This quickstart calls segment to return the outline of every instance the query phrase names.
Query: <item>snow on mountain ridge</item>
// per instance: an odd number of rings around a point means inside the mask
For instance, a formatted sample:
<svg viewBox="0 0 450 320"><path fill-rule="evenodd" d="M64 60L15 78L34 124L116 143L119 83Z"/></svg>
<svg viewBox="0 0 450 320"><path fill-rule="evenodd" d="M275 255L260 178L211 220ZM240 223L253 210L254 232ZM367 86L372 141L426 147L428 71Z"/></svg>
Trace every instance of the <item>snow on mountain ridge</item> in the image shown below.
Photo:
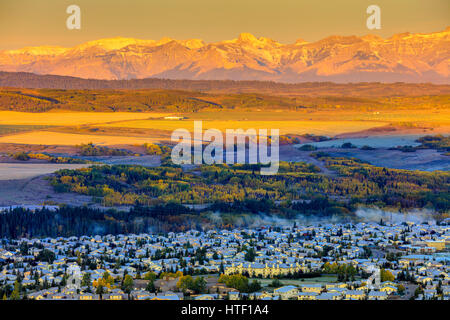
<svg viewBox="0 0 450 320"><path fill-rule="evenodd" d="M426 34L401 33L386 39L374 35L358 36L331 36L315 42L307 42L301 39L292 44L283 44L268 38L255 36L249 33L242 33L235 39L212 43L206 43L199 39L176 40L169 38L163 38L159 40L147 40L119 37L90 41L71 48L46 46L0 51L0 71L22 71L43 74L65 75L85 78L108 79L121 79L157 77L196 79L270 80L287 82L310 81L380 81L431 82L448 83L450 60L450 27L443 31Z"/></svg>

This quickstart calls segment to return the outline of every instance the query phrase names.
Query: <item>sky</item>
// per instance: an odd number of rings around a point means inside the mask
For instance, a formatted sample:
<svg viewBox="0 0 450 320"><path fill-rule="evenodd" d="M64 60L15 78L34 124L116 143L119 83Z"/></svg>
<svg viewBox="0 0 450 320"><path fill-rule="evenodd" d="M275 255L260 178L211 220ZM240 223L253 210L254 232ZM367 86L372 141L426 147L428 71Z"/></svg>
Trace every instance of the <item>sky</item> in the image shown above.
<svg viewBox="0 0 450 320"><path fill-rule="evenodd" d="M271 38L282 43L292 43L299 39L314 41L333 35L355 35L376 34L385 38L401 32L426 33L444 30L450 23L450 0L444 0L285 0L114 0L0 0L0 49L13 49L27 46L54 45L69 47L91 40L121 36L145 39L158 39L165 37L180 39L198 38L210 42L233 39L243 32L249 32L258 37L262 36ZM67 13L66 8L74 3L81 8L81 30L68 30L66 26ZM381 8L381 30L368 30L366 26L367 13L366 8L374 3Z"/></svg>

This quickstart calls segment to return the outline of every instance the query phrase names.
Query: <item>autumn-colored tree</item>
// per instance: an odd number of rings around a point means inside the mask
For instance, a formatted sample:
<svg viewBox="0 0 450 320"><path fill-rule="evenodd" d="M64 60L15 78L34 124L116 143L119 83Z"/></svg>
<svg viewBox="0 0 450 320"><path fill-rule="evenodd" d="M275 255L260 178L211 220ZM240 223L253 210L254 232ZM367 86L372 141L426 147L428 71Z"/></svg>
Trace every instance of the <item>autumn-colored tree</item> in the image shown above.
<svg viewBox="0 0 450 320"><path fill-rule="evenodd" d="M230 275L226 275L222 274L219 278L218 282L220 283L224 283L227 287L234 288L240 291L241 292L247 292L249 287L248 280L248 278L240 274Z"/></svg>
<svg viewBox="0 0 450 320"><path fill-rule="evenodd" d="M182 277L183 275L182 271L178 271L174 273L172 272L163 272L160 274L160 278L162 279L166 277L177 278Z"/></svg>
<svg viewBox="0 0 450 320"><path fill-rule="evenodd" d="M150 272L145 273L143 279L145 280L149 280L154 281L156 278L157 277L155 273L150 271Z"/></svg>
<svg viewBox="0 0 450 320"><path fill-rule="evenodd" d="M93 285L96 289L97 288L100 286L104 288L106 287L106 288L110 289L113 287L114 283L114 278L106 271L105 271L102 277L97 280L95 280L93 281Z"/></svg>
<svg viewBox="0 0 450 320"><path fill-rule="evenodd" d="M181 276L178 281L176 287L184 291L193 287L194 281L192 277L193 276L187 275L185 276Z"/></svg>
<svg viewBox="0 0 450 320"><path fill-rule="evenodd" d="M394 275L388 270L385 270L383 267L380 272L380 273L381 282L390 281L394 281L395 279Z"/></svg>
<svg viewBox="0 0 450 320"><path fill-rule="evenodd" d="M398 291L399 294L403 294L405 291L405 287L401 284L400 283L397 287Z"/></svg>
<svg viewBox="0 0 450 320"><path fill-rule="evenodd" d="M16 280L14 284L14 289L11 294L10 296L10 300L19 300L20 298L20 283Z"/></svg>

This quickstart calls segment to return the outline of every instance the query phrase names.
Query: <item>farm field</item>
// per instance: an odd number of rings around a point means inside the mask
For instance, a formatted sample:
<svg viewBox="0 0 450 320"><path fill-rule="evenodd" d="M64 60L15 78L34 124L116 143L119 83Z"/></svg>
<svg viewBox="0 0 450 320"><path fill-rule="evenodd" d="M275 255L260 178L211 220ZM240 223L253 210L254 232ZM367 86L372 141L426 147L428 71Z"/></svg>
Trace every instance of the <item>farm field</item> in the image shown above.
<svg viewBox="0 0 450 320"><path fill-rule="evenodd" d="M205 109L195 113L179 113L183 116L200 120L242 120L265 121L286 120L291 121L293 120L326 121L331 119L343 121L373 121L396 122L406 122L421 123L425 122L438 123L450 123L450 108L443 106L439 108L432 109L416 108L407 109L403 108L339 108L340 107L315 109L309 108L295 111L279 109L275 109L270 111L260 109L252 110L211 110Z"/></svg>
<svg viewBox="0 0 450 320"><path fill-rule="evenodd" d="M0 181L7 180L26 179L35 177L51 173L63 169L76 169L91 166L87 164L66 164L44 163L0 163Z"/></svg>
<svg viewBox="0 0 450 320"><path fill-rule="evenodd" d="M0 125L0 136L4 135L22 133L22 132L38 130L49 128L51 126L31 125Z"/></svg>
<svg viewBox="0 0 450 320"><path fill-rule="evenodd" d="M0 137L0 143L28 144L43 145L62 145L73 146L83 144L91 143L99 145L140 145L147 143L157 142L158 140L154 138L118 136L78 134L44 131L35 131Z"/></svg>
<svg viewBox="0 0 450 320"><path fill-rule="evenodd" d="M350 143L354 145L359 148L363 146L369 146L375 148L388 148L405 145L416 146L421 144L415 141L423 135L415 134L417 135L392 135L378 136L358 138L347 138L331 140L327 141L315 142L307 143L320 148L329 148L333 147L338 148L344 143Z"/></svg>
<svg viewBox="0 0 450 320"><path fill-rule="evenodd" d="M368 115L365 120L362 113L351 115L347 111L326 117L320 112L306 114L302 112L256 112L252 113L236 111L229 112L174 114L188 118L183 120L172 120L162 119L170 113L132 113L118 112L114 113L92 112L59 112L31 113L0 111L0 143L7 143L37 145L64 145L71 146L90 142L102 145L141 145L147 142L169 142L172 130L184 128L192 132L194 120L203 120L203 130L214 128L224 132L228 129L280 129L280 134L308 134L323 135L332 137L342 135L352 135L367 131L373 131L365 136L374 134L373 130L381 130L385 127L398 125L404 128L413 130L423 127L436 133L446 133L450 125L450 121L446 121L445 112L439 116L428 117L431 121L424 121L420 114L405 116L398 121L389 121L385 119L375 120ZM414 118L418 121L405 121Z"/></svg>
<svg viewBox="0 0 450 320"><path fill-rule="evenodd" d="M226 129L246 129L250 128L259 129L280 129L280 134L302 134L309 133L319 135L328 135L332 136L343 133L359 131L377 127L385 126L387 123L379 121L291 121L287 120L283 121L278 120L272 121L258 121L246 120L242 121L224 120L203 120L203 130L213 128L221 130L225 132ZM118 127L164 130L172 130L184 128L192 132L194 128L194 121L190 119L188 120L139 120L119 122L108 124L102 124L98 127Z"/></svg>
<svg viewBox="0 0 450 320"><path fill-rule="evenodd" d="M366 97L333 96L342 92L329 89L321 95L301 95L293 93L280 95L266 95L258 93L210 93L191 91L161 90L71 90L25 89L21 90L1 89L0 94L0 123L0 143L55 146L71 146L90 142L101 145L141 145L147 142L169 142L172 130L183 128L193 131L193 120L203 120L203 130L214 128L224 132L228 129L280 129L280 134L311 134L335 137L355 138L389 134L389 129L393 135L410 134L445 134L450 132L450 103L448 94L422 94L418 96L391 96L381 90L376 98L370 94ZM169 120L163 118L170 115L184 117L184 120Z"/></svg>
<svg viewBox="0 0 450 320"><path fill-rule="evenodd" d="M390 150L382 149L366 151L358 149L349 149L345 150L339 148L331 149L320 149L325 152L328 152L334 156L343 157L352 157L357 158L377 166L390 168L411 170L432 171L441 170L446 171L450 171L450 164L449 157L436 150L428 149L409 153L396 150Z"/></svg>
<svg viewBox="0 0 450 320"><path fill-rule="evenodd" d="M140 119L145 119L153 117L160 117L167 116L167 113L144 113L110 112L54 112L34 113L7 111L0 111L0 125L40 125L63 126L73 126L120 121Z"/></svg>

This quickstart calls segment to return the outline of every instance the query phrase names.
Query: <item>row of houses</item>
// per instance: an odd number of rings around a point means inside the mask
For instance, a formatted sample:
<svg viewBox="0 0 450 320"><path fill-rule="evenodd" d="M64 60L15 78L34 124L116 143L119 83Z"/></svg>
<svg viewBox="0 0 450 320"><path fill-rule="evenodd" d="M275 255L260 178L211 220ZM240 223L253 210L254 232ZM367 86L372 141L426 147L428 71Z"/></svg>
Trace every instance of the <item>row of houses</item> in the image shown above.
<svg viewBox="0 0 450 320"><path fill-rule="evenodd" d="M420 223L409 222L392 224L358 223L313 225L271 226L229 230L191 231L163 234L99 235L95 236L19 239L2 239L0 247L0 287L13 286L18 280L29 298L96 299L94 284L107 273L114 279L114 284L103 292L102 299L158 299L164 297L175 297L169 293L177 289L173 286L169 288L158 287L159 293L145 291L141 288L134 288L136 292L141 290L139 296L111 291L116 290L126 274L136 281L142 278L144 273L152 272L159 276L163 272L201 275L222 274L242 274L250 278L262 279L287 278L291 279L308 273L321 274L328 272L325 268L338 268L344 265L353 267L359 280L348 278L340 281L345 281L345 287L329 290L328 286L336 283L323 283L316 285L275 288L264 286L260 292L253 293L252 299L273 299L286 298L289 294L278 294L278 290L292 292L299 299L382 299L403 293L398 286L413 283L421 289L416 298L425 299L448 299L448 292L444 290L449 284L449 258L450 226L446 223ZM76 292L65 292L68 270L75 265L80 268L80 277L88 276L90 283ZM389 285L374 284L364 281L376 271L382 269L393 277ZM222 294L204 292L198 296L204 299L227 297L231 299L247 297L245 293L233 292L229 288ZM56 288L60 291L48 295L42 293L43 287L47 290ZM179 300L185 298L181 292L175 292Z"/></svg>

